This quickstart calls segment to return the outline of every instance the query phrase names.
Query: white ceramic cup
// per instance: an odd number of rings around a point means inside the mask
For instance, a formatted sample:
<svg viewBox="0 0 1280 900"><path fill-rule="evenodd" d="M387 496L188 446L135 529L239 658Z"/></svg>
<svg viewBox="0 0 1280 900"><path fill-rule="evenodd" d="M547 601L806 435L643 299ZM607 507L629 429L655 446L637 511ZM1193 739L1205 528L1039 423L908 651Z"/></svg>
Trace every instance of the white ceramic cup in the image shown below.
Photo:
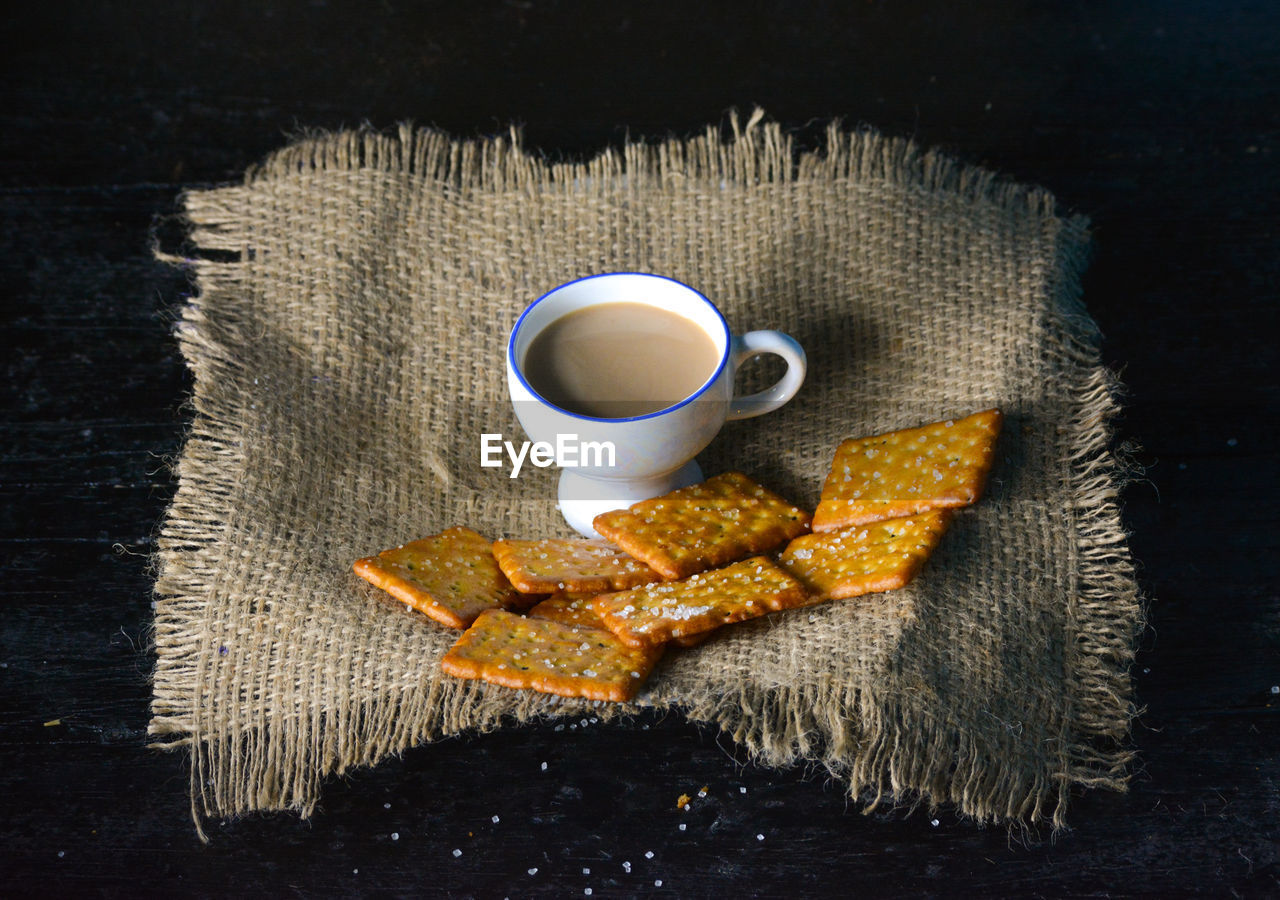
<svg viewBox="0 0 1280 900"><path fill-rule="evenodd" d="M703 480L694 456L709 444L726 420L744 419L767 413L787 403L800 387L806 374L806 356L800 345L788 335L770 329L733 336L722 314L706 296L679 281L653 274L621 272L588 276L554 288L528 306L513 327L507 346L506 364L509 393L519 420L530 440L557 447L556 462L562 469L558 492L560 509L569 525L584 536L598 536L591 524L596 515ZM718 365L704 383L688 397L660 411L627 418L598 418L569 412L543 399L530 384L523 367L531 343L542 330L561 317L590 306L610 303L639 303L673 312L687 319L710 336L718 352ZM734 374L747 359L768 352L783 357L788 370L771 388L748 396L734 397ZM613 448L612 461L598 451L607 444Z"/></svg>

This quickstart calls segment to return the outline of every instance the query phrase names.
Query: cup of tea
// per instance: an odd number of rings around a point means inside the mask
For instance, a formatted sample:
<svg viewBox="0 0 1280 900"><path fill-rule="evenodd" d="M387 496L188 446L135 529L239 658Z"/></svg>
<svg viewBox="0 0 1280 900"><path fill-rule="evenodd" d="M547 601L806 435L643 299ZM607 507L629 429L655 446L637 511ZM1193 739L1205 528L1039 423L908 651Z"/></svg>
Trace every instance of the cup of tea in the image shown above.
<svg viewBox="0 0 1280 900"><path fill-rule="evenodd" d="M706 296L679 281L655 274L624 272L587 276L552 289L526 308L512 329L506 351L507 384L517 417L530 440L560 467L559 506L568 524L584 536L597 536L591 524L594 516L704 480L694 457L711 442L725 421L759 416L785 404L803 384L807 357L799 344L787 334L766 329L733 336L723 315ZM734 374L749 358L766 353L779 355L786 363L786 373L769 389L745 396L734 396Z"/></svg>

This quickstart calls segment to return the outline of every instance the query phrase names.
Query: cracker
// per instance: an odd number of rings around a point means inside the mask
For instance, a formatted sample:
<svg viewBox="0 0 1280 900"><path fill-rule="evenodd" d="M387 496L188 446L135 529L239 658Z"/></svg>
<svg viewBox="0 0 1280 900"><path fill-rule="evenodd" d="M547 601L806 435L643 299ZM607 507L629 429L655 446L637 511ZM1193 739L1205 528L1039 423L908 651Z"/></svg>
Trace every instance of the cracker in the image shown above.
<svg viewBox="0 0 1280 900"><path fill-rule="evenodd" d="M543 539L539 540L497 540L493 546L493 553L501 569L517 590L529 593L616 591L659 580L660 576L651 568L604 541L581 539Z"/></svg>
<svg viewBox="0 0 1280 900"><path fill-rule="evenodd" d="M677 579L771 549L809 530L810 515L740 473L729 472L660 497L635 503L629 509L607 512L594 518L593 525L598 532L669 579Z"/></svg>
<svg viewBox="0 0 1280 900"><path fill-rule="evenodd" d="M815 532L833 531L868 522L908 516L933 509L961 507L978 501L994 457L994 449L1002 419L999 410L991 409L956 420L950 420L874 436L845 441L838 447L811 524Z"/></svg>
<svg viewBox="0 0 1280 900"><path fill-rule="evenodd" d="M466 628L485 610L522 602L521 596L510 584L499 568L492 554L490 541L470 528L454 527L433 536L411 542L356 561L352 566L356 574L444 625L455 628Z"/></svg>
<svg viewBox="0 0 1280 900"><path fill-rule="evenodd" d="M703 633L724 625L756 617L773 611L806 605L807 593L801 583L766 557L757 556L720 569L696 574L680 582L652 584L596 597L590 604L609 628L626 644L636 646L659 644L669 640Z"/></svg>
<svg viewBox="0 0 1280 900"><path fill-rule="evenodd" d="M574 625L548 619L528 617L501 610L484 611L441 660L442 670L452 676L564 696L609 701L625 701L634 698L663 651L661 647L630 648L606 630Z"/></svg>
<svg viewBox="0 0 1280 900"><path fill-rule="evenodd" d="M599 594L592 592L586 593L558 592L543 600L528 611L526 615L537 618L545 618L570 624L607 629L604 622L589 604ZM683 648L691 648L700 644L710 637L712 632L709 631L697 634L673 638L671 643Z"/></svg>
<svg viewBox="0 0 1280 900"><path fill-rule="evenodd" d="M547 619L567 624L606 629L604 622L589 604L599 592L559 592L543 600L529 610L527 615L534 618Z"/></svg>
<svg viewBox="0 0 1280 900"><path fill-rule="evenodd" d="M780 558L781 565L798 578L811 593L813 601L846 598L901 588L914 578L942 537L950 516L950 510L938 510L913 516L860 525L836 532L815 533L798 537L787 546Z"/></svg>

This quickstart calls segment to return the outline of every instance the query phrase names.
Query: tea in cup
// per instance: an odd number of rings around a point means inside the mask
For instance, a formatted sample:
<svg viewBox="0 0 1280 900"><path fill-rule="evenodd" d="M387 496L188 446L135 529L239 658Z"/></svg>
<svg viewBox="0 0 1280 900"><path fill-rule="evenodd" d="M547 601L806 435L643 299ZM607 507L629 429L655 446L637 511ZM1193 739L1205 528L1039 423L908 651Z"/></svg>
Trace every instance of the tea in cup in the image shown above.
<svg viewBox="0 0 1280 900"><path fill-rule="evenodd" d="M704 480L694 456L708 445L726 420L749 418L776 409L788 401L803 383L806 367L805 352L794 339L778 331L753 331L733 336L722 314L706 296L674 279L646 273L610 273L582 278L548 291L526 309L512 329L506 353L508 388L520 423L531 440L551 449L560 468L559 507L569 525L585 536L597 536L591 525L595 515ZM743 362L761 353L775 353L787 363L786 373L769 389L743 397L734 397L734 375Z"/></svg>

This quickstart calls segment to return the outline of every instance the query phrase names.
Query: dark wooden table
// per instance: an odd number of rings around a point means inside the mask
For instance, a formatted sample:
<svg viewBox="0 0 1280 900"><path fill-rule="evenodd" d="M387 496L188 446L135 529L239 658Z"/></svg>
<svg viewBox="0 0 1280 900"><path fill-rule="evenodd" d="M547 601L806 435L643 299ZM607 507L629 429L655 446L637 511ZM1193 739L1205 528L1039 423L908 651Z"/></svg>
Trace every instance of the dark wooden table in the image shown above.
<svg viewBox="0 0 1280 900"><path fill-rule="evenodd" d="M0 284L4 378L0 390L0 894L507 895L925 895L1280 894L1280 582L1278 306L1280 267L1280 6L1263 1L955 2L740 3L721 13L670 3L480 2L476 3L156 2L32 3L4 26L0 97ZM169 329L189 284L151 259L150 236L176 237L176 198L185 187L224 183L302 129L416 121L471 136L523 122L529 144L551 156L579 158L632 134L683 134L757 103L812 146L829 117L863 122L1053 190L1065 208L1094 218L1097 248L1084 293L1130 393L1119 433L1142 467L1123 502L1151 613L1133 675L1145 712L1134 727L1139 759L1129 793L1079 792L1066 833L1020 838L958 820L954 813L884 809L865 817L822 772L755 768L726 740L673 717L558 731L548 726L449 740L330 784L312 820L283 815L210 823L211 844L199 843L189 817L184 757L146 750L152 536L175 486L167 465L182 446L190 382ZM710 795L687 814L675 811L676 796L708 786Z"/></svg>

